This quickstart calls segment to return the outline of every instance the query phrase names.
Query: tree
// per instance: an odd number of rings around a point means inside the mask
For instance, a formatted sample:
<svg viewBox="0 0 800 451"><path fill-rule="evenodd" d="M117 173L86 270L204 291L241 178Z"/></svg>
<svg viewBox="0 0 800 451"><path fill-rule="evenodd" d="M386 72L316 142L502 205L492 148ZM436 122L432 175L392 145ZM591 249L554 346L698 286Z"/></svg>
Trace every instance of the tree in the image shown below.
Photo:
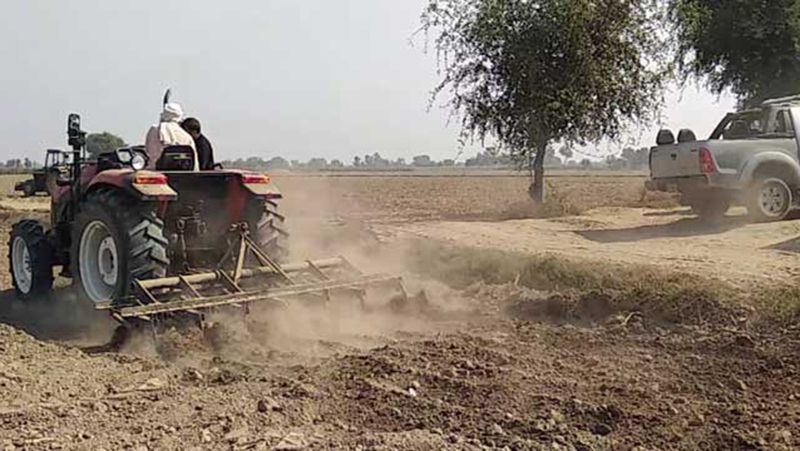
<svg viewBox="0 0 800 451"><path fill-rule="evenodd" d="M625 166L630 169L639 169L647 167L649 164L649 154L650 152L649 148L644 147L637 149L629 147L624 147L620 156L625 162Z"/></svg>
<svg viewBox="0 0 800 451"><path fill-rule="evenodd" d="M544 159L548 144L557 141L584 143L606 136L615 138L630 121L645 120L660 107L666 75L664 47L659 40L661 23L655 16L662 11L657 0L430 0L422 15L422 27L433 39L442 79L433 92L434 99L445 91L449 94L448 107L461 117L462 139L494 137L499 145L509 150L520 167L528 169L533 179L530 192L535 201L542 202L544 194Z"/></svg>
<svg viewBox="0 0 800 451"><path fill-rule="evenodd" d="M624 169L626 165L625 160L614 155L608 155L605 160L606 164L609 169L616 170Z"/></svg>
<svg viewBox="0 0 800 451"><path fill-rule="evenodd" d="M316 158L312 158L307 162L306 166L311 169L319 170L324 169L328 167L328 163L326 159L324 158L314 157Z"/></svg>
<svg viewBox="0 0 800 451"><path fill-rule="evenodd" d="M568 145L564 145L559 148L558 153L560 155L565 158L563 160L567 161L571 158L572 158L574 154L572 148Z"/></svg>
<svg viewBox="0 0 800 451"><path fill-rule="evenodd" d="M490 148L485 151L487 152L480 152L474 157L465 160L465 166L470 167L476 167L497 166L499 165L506 166L511 164L509 155L496 152L495 149Z"/></svg>
<svg viewBox="0 0 800 451"><path fill-rule="evenodd" d="M290 168L290 163L284 157L276 156L267 161L264 165L266 170L275 170L280 169L284 170Z"/></svg>
<svg viewBox="0 0 800 451"><path fill-rule="evenodd" d="M412 158L412 162L413 166L420 167L429 167L434 165L429 155L417 155Z"/></svg>
<svg viewBox="0 0 800 451"><path fill-rule="evenodd" d="M560 158L556 154L556 152L552 146L548 146L545 152L543 163L544 167L553 167L557 168L562 166L562 162Z"/></svg>
<svg viewBox="0 0 800 451"><path fill-rule="evenodd" d="M718 94L729 88L745 106L756 103L769 97L777 97L797 93L800 89L800 0L776 0L764 1L742 0L671 0L671 14L676 26L677 65L683 78L694 77L707 80L710 88Z"/></svg>
<svg viewBox="0 0 800 451"><path fill-rule="evenodd" d="M245 167L256 170L264 169L266 163L264 161L261 157L252 156L245 159Z"/></svg>
<svg viewBox="0 0 800 451"><path fill-rule="evenodd" d="M104 153L113 151L126 145L123 139L109 132L104 132L100 133L96 133L88 134L86 138L86 149L89 154L95 156Z"/></svg>
<svg viewBox="0 0 800 451"><path fill-rule="evenodd" d="M377 152L375 152L372 156L371 160L372 162L372 166L379 167L384 167L389 166L390 162L390 161L384 158Z"/></svg>

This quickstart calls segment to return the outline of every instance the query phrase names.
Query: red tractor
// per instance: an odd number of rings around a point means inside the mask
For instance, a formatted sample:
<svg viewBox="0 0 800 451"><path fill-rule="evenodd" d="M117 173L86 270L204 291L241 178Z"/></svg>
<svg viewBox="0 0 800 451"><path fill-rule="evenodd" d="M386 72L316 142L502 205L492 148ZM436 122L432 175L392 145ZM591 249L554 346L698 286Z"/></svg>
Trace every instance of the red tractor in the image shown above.
<svg viewBox="0 0 800 451"><path fill-rule="evenodd" d="M162 316L188 315L203 322L206 310L228 307L239 309L254 302L269 302L283 306L292 299L329 301L333 292L355 295L363 306L366 286L383 285L401 293L390 304L405 303L407 296L400 278L383 275L363 275L342 257L287 264L282 262L286 256L284 218L277 211L277 201L282 196L267 175L235 170L194 171L194 150L179 146L166 147L152 171L143 146L123 148L85 160L85 137L78 115L72 114L67 121L71 157L56 169L48 172L47 189L52 199L49 226L35 220L21 220L12 226L9 244L9 259L16 296L24 300L46 297L53 285L53 267L61 266L61 275L72 278L74 288L97 308L107 310L121 324L108 346L113 348L125 340L131 327Z"/></svg>
<svg viewBox="0 0 800 451"><path fill-rule="evenodd" d="M9 243L9 257L14 289L19 298L28 299L43 296L53 287L53 266L62 266L62 275L69 277L85 296L96 305L125 299L131 294L135 281L160 278L173 274L189 274L202 269L215 269L224 263L230 231L237 226L246 229L260 251L279 262L285 256L283 218L277 211L276 201L282 196L267 175L235 170L191 171L194 155L190 148L167 147L152 171L143 169L150 165L143 147L130 147L99 155L93 160L85 162L83 151L85 134L80 128L80 117L73 114L68 119L69 142L73 149L71 161L63 163L60 171L50 171L46 184L51 200L50 228L35 220L23 220L13 225Z"/></svg>

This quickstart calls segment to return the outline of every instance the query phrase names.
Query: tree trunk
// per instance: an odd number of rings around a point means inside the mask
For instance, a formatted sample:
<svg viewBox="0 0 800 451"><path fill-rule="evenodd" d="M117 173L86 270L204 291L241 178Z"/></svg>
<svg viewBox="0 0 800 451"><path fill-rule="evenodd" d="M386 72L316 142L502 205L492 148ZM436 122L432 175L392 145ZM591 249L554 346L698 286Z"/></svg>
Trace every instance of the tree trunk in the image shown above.
<svg viewBox="0 0 800 451"><path fill-rule="evenodd" d="M543 203L545 194L544 191L544 168L543 164L546 151L546 143L538 145L532 167L532 180L529 189L529 194L533 201L538 204Z"/></svg>

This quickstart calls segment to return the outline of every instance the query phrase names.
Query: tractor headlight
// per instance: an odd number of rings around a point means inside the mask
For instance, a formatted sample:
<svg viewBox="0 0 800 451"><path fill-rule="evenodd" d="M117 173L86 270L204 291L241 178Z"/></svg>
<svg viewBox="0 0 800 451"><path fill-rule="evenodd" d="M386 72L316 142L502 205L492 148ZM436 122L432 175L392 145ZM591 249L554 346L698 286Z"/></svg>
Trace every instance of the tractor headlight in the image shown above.
<svg viewBox="0 0 800 451"><path fill-rule="evenodd" d="M141 170L145 168L147 161L146 163L146 159L142 154L136 153L132 156L132 157L130 162L131 166L134 170Z"/></svg>

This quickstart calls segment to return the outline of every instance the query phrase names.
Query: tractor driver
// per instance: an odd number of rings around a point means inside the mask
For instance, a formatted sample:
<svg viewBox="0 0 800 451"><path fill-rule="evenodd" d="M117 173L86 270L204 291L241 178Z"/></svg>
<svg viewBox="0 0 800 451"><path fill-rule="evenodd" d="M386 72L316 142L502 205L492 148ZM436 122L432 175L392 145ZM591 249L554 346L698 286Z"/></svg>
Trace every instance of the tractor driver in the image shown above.
<svg viewBox="0 0 800 451"><path fill-rule="evenodd" d="M194 152L194 170L197 171L199 167L194 138L180 126L180 121L183 115L182 107L177 103L166 103L161 113L159 123L150 127L147 133L145 143L145 147L149 160L149 169L154 169L164 149L169 146L186 146L191 147Z"/></svg>

